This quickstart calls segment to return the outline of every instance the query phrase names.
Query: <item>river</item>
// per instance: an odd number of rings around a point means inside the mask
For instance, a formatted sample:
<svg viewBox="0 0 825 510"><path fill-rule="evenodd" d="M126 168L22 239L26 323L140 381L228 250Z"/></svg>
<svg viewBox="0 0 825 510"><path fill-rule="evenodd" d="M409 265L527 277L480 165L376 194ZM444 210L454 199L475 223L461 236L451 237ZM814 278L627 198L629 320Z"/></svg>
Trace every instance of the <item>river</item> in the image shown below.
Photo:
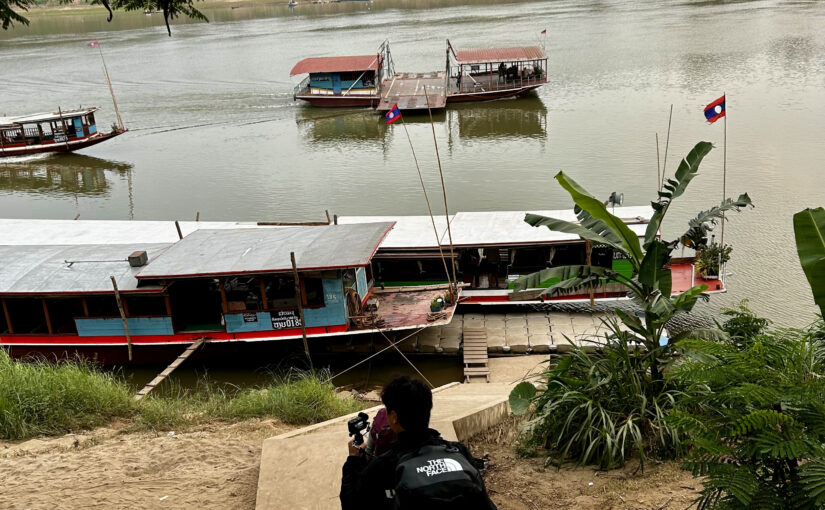
<svg viewBox="0 0 825 510"><path fill-rule="evenodd" d="M825 6L822 2L566 0L524 2L383 0L319 5L303 2L292 10L282 4L246 3L204 9L212 23L175 23L172 38L166 36L160 15L118 12L111 24L98 12L33 14L32 24L0 33L0 116L100 104L99 124L110 125L114 117L97 49L87 48L86 41L99 38L128 134L77 154L0 163L0 217L108 219L194 219L198 212L203 220L321 220L325 209L338 215L425 214L426 209L402 126L386 126L373 111L362 109L317 109L293 101L289 71L299 59L312 56L373 53L384 39L389 39L397 71L429 71L443 68L446 37L458 48L542 44L541 31L546 28L551 82L531 98L451 107L436 117L435 125L451 210L563 209L572 203L552 177L563 169L599 198L623 191L626 205L642 205L654 197L657 171L656 133L663 159L671 103L673 117L666 172L672 175L680 158L700 139L717 144L684 197L675 204L664 226L666 237L681 234L690 217L722 200L723 122L705 123L703 105L727 93L727 195L749 192L757 208L731 216L725 236L734 247L728 294L713 297L705 312L750 298L750 307L781 325L805 326L816 314L794 247L791 215L804 207L825 206L825 31ZM429 187L436 190L438 178L431 128L425 117L409 117L407 125Z"/></svg>

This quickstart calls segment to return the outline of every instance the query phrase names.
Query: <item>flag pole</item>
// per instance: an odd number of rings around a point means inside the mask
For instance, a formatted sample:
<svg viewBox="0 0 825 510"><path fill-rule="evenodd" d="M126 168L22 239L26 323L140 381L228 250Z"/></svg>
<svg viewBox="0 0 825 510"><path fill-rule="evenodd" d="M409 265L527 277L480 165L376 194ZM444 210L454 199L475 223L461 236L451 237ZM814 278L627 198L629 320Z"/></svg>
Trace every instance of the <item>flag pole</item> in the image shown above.
<svg viewBox="0 0 825 510"><path fill-rule="evenodd" d="M441 245L440 238L434 219L427 191L423 179L411 139L402 114L401 118L402 124L409 143L420 181L431 220L437 244L444 267L448 282L448 286L452 287L452 283L449 272Z"/></svg>
<svg viewBox="0 0 825 510"><path fill-rule="evenodd" d="M114 109L120 130L122 131L124 128L123 124L115 97L105 61L100 44L98 43L97 47L98 47L102 62L104 70L105 75L113 102Z"/></svg>
<svg viewBox="0 0 825 510"><path fill-rule="evenodd" d="M723 171L722 194L722 201L726 200L726 143L727 121L727 114L726 93L723 92L724 104L725 104L724 109L723 143ZM724 278L721 261L722 257L722 252L725 246L724 238L725 236L725 224L726 222L724 209L722 214L719 256L719 275L722 280L724 285Z"/></svg>
<svg viewBox="0 0 825 510"><path fill-rule="evenodd" d="M662 165L661 180L659 190L660 192L663 187L663 184L665 179L666 169L666 164L669 146L669 141L671 129L672 115L673 108L673 104L671 104L669 118L667 135L666 140L666 145L664 155L664 160Z"/></svg>

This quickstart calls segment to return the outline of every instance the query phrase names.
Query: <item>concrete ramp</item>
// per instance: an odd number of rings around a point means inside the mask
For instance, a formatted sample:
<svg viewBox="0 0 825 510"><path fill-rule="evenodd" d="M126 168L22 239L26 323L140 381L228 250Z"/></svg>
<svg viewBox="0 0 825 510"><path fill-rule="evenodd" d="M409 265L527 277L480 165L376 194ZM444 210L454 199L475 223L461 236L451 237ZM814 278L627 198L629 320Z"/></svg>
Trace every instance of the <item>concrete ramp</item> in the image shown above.
<svg viewBox="0 0 825 510"><path fill-rule="evenodd" d="M346 422L356 414L352 414L267 439L263 443L256 506L257 510L303 509L319 510L340 509L339 496L342 468L348 454L347 444L348 438ZM500 422L509 414L508 398L512 385L504 383L494 383L479 385L453 383L434 390L434 405L431 418L431 427L439 430L445 439L462 441ZM366 410L371 419L382 405Z"/></svg>

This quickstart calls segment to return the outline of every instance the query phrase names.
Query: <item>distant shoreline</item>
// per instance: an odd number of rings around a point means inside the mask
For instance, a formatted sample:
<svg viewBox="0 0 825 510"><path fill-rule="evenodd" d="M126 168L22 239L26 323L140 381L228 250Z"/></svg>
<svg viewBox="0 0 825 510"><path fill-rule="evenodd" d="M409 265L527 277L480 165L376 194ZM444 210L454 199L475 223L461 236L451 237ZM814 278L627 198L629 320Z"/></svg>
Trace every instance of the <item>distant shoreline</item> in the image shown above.
<svg viewBox="0 0 825 510"><path fill-rule="evenodd" d="M107 13L106 9L102 6L98 4L83 3L61 4L46 3L42 5L37 5L31 6L29 10L21 13L25 16L45 15L72 14L83 12L94 12ZM238 4L237 7L255 6L262 5L287 5L289 0L209 0L195 2L196 8L203 9L218 8L226 6L230 4ZM119 12L126 12L121 10L116 10L115 13Z"/></svg>

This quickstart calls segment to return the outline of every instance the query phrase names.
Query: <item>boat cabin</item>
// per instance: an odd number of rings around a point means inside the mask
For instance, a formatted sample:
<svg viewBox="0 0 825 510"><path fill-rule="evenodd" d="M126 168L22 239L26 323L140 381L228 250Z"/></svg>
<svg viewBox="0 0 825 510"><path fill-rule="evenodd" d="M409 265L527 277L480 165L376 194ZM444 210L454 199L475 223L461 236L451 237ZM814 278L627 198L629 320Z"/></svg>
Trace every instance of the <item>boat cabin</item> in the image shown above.
<svg viewBox="0 0 825 510"><path fill-rule="evenodd" d="M502 98L525 93L547 83L548 59L543 49L536 46L455 50L447 40L447 89L448 101L457 101Z"/></svg>
<svg viewBox="0 0 825 510"><path fill-rule="evenodd" d="M307 75L295 89L294 98L304 100L319 106L372 106L377 103L379 84L381 83L384 58L382 53L371 55L307 58L297 63L290 72L290 76Z"/></svg>

